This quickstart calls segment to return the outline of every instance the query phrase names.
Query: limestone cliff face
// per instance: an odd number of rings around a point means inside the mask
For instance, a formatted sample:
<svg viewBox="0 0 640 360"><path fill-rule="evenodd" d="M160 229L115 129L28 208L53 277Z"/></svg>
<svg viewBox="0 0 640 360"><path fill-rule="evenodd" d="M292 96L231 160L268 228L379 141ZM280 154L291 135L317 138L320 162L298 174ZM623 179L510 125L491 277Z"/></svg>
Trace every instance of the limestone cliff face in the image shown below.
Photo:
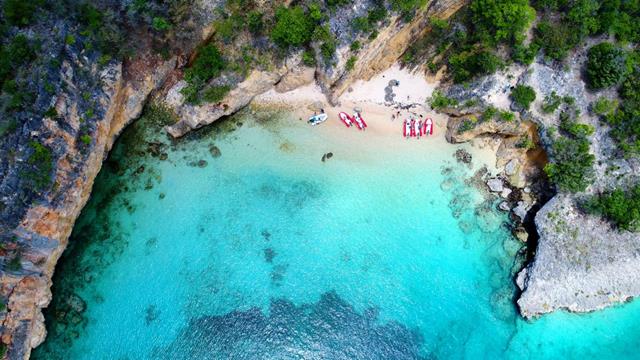
<svg viewBox="0 0 640 360"><path fill-rule="evenodd" d="M640 294L640 236L629 232L617 232L599 217L585 215L578 210L573 199L566 195L557 195L536 214L535 222L540 236L535 261L518 274L517 284L524 291L517 302L524 317L532 317L559 309L580 312L594 311L615 304L624 302Z"/></svg>
<svg viewBox="0 0 640 360"><path fill-rule="evenodd" d="M19 225L13 232L18 240L21 250L21 270L12 272L4 271L0 279L2 297L7 298L7 310L1 317L3 342L9 345L7 356L11 359L29 358L31 349L43 342L46 335L41 309L49 304L51 298L50 285L55 266L66 246L75 221L88 199L95 179L108 152L117 136L129 122L139 116L145 101L151 91L161 85L167 75L175 66L175 58L165 61L143 57L125 67L120 63L109 66L99 74L103 84L99 103L105 114L97 123L96 130L92 135L93 141L87 157L81 156L76 137L50 119L45 119L45 124L52 133L49 141L64 141L65 153L55 165L55 180L61 191L51 191L46 198L30 207ZM72 100L62 97L55 103L58 112L72 128L80 123L81 114L77 113L77 106ZM72 80L73 72L67 72L68 80ZM135 69L144 69L141 73Z"/></svg>

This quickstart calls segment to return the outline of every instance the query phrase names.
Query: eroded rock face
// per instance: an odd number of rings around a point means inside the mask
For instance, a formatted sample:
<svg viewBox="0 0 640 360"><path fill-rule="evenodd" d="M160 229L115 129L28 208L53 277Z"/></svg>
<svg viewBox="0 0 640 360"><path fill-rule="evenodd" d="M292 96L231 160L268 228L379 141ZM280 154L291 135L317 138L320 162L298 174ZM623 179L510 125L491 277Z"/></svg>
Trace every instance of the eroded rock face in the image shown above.
<svg viewBox="0 0 640 360"><path fill-rule="evenodd" d="M502 137L518 137L527 134L528 130L528 127L525 123L518 121L507 122L503 121L494 121L496 120L482 122L476 125L471 130L461 131L460 128L466 118L453 118L448 121L447 126L446 138L449 143L462 143L483 135L498 135Z"/></svg>
<svg viewBox="0 0 640 360"><path fill-rule="evenodd" d="M520 272L517 279L518 285L523 291L518 303L522 315L529 318L559 309L580 312L592 311L623 302L640 294L640 236L629 232L620 232L612 229L610 225L598 217L587 215L578 210L574 200L566 195L559 195L550 201L537 213L535 221L540 237L534 262Z"/></svg>

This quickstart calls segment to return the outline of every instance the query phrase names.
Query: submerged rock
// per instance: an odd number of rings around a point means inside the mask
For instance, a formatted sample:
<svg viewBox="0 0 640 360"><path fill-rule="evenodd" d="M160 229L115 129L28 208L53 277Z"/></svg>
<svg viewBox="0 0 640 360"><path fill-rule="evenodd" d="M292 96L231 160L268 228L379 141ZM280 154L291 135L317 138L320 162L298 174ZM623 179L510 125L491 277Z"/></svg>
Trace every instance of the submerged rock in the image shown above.
<svg viewBox="0 0 640 360"><path fill-rule="evenodd" d="M217 146L213 145L212 144L209 148L209 151L210 153L213 158L217 158L221 156L221 152L220 150Z"/></svg>
<svg viewBox="0 0 640 360"><path fill-rule="evenodd" d="M472 160L472 155L467 151L463 149L457 149L454 155L457 161L461 163L467 164L471 164Z"/></svg>

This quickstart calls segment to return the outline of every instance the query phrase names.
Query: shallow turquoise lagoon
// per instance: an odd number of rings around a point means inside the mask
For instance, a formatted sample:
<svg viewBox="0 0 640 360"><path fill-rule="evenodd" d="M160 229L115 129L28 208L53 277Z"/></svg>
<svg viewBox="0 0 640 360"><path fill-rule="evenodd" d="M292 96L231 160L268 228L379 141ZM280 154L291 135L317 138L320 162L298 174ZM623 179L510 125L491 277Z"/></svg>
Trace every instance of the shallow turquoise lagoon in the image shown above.
<svg viewBox="0 0 640 360"><path fill-rule="evenodd" d="M519 243L510 237L505 216L475 187L472 178L481 164L470 167L456 163L453 153L458 147L433 139L420 142L398 140L395 135L370 132L365 134L328 124L314 128L280 114L254 121L245 113L173 144L145 119L125 131L96 182L93 197L78 222L54 282L54 301L47 313L49 338L35 353L37 359L476 359L635 358L640 344L640 306L637 302L585 316L559 312L529 323L520 319L512 302L517 293L512 278L520 266Z"/></svg>

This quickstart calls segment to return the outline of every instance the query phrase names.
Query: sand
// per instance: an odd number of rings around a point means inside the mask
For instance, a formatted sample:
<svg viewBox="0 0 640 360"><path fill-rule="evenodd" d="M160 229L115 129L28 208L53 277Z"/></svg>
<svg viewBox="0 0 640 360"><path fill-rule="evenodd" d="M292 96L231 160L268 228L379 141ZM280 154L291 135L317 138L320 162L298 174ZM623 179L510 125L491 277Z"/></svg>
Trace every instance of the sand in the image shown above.
<svg viewBox="0 0 640 360"><path fill-rule="evenodd" d="M273 89L255 98L253 103L260 106L275 106L291 111L301 122L323 109L329 116L328 120L317 126L322 128L318 135L325 136L345 137L347 141L353 140L359 130L354 127L348 128L339 120L338 113L342 111L352 114L359 109L368 126L363 135L371 139L371 147L402 146L417 144L409 148L418 151L434 151L450 145L445 138L448 116L434 112L425 103L439 83L429 82L423 74L411 72L396 65L368 81L357 80L349 90L338 99L339 106L331 106L318 85L312 84L284 93L278 93ZM410 117L417 119L431 117L434 121L434 134L420 139L412 138L406 140L403 136L403 120ZM486 164L491 173L497 173L495 155L497 148L494 143L483 141L475 141L468 148L476 162ZM400 85L392 87L395 95L393 102L385 101L385 89L391 80L398 80Z"/></svg>

